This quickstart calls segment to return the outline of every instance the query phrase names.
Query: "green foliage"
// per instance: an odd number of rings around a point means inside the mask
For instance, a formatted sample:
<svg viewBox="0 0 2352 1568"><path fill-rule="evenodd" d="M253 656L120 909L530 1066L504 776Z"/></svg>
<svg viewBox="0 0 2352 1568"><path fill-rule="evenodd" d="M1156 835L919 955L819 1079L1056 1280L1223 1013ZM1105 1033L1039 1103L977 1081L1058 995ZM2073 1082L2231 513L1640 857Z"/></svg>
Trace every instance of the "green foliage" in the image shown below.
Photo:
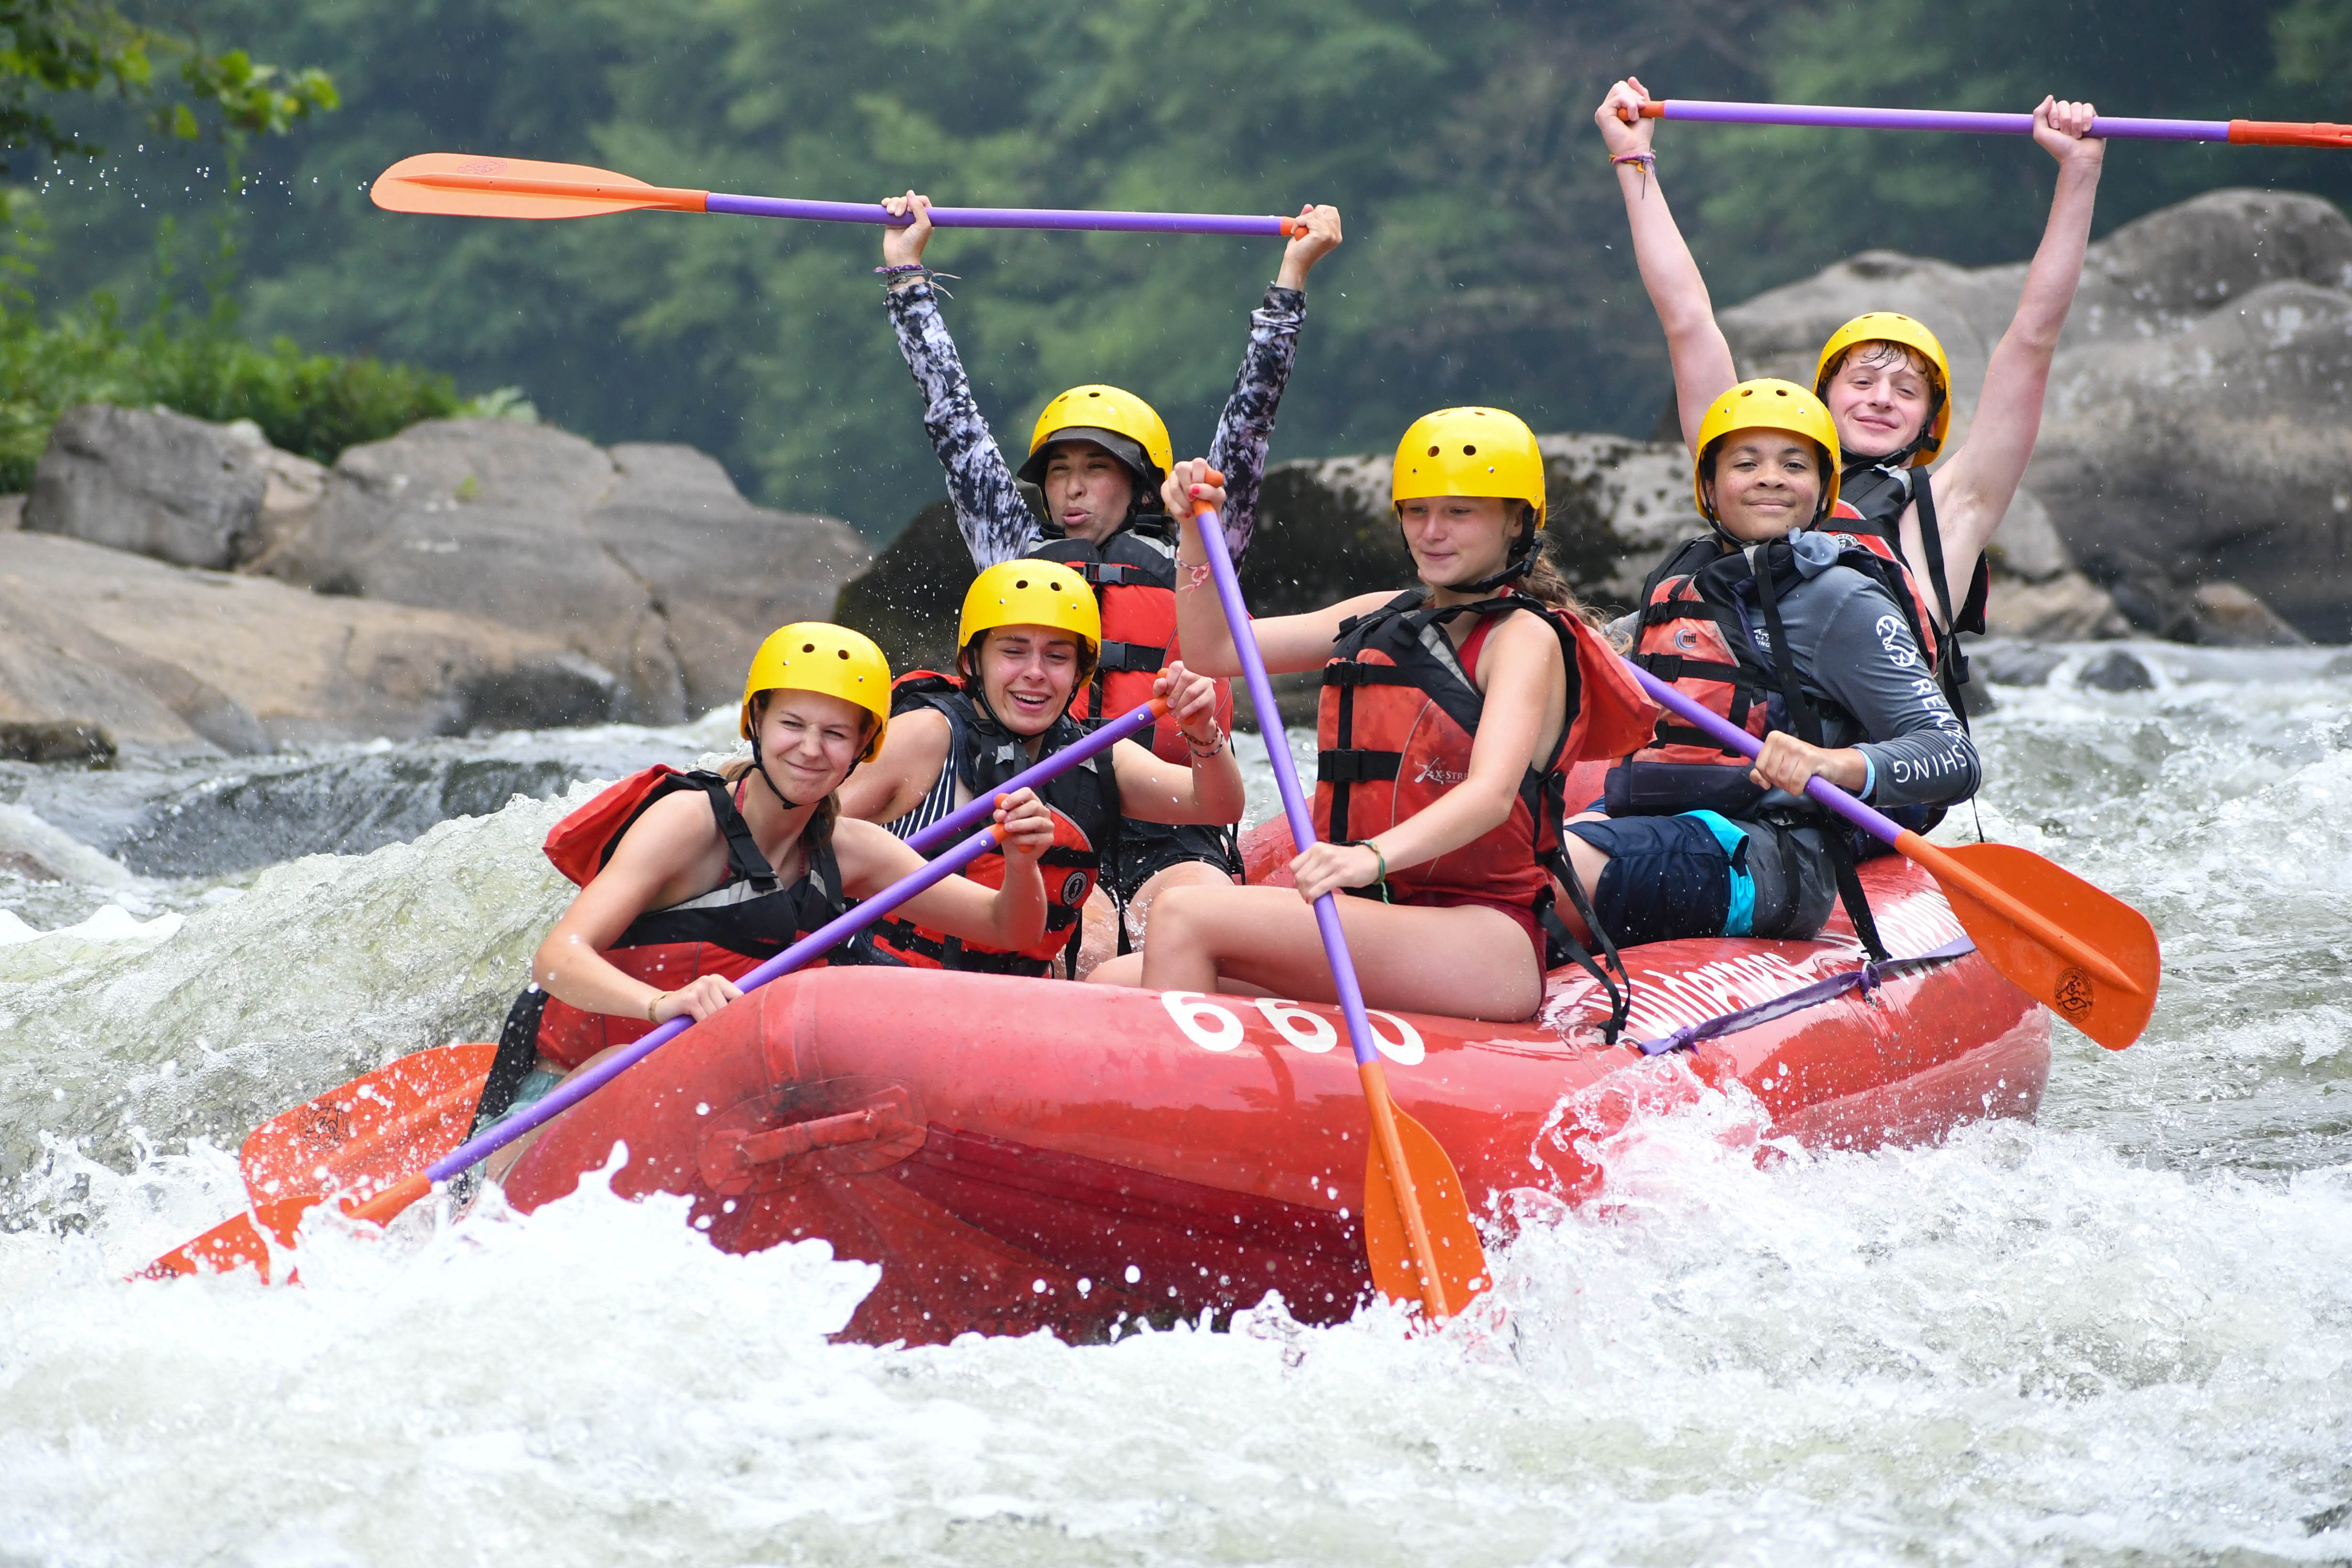
<svg viewBox="0 0 2352 1568"><path fill-rule="evenodd" d="M0 192L0 216L8 221L8 244L0 250L0 492L23 492L58 414L88 401L142 407L159 404L211 421L254 420L274 445L330 463L346 446L386 437L420 419L467 413L530 416L511 389L467 405L447 377L363 356L306 353L282 336L266 349L248 343L236 329L236 311L225 297L202 315L165 303L134 326L125 324L114 296L101 292L44 324L33 310L26 282L35 275L42 247L38 216L21 193ZM175 247L173 226L167 219L157 249L157 271L168 278Z"/></svg>
<svg viewBox="0 0 2352 1568"><path fill-rule="evenodd" d="M2295 0L2272 17L2271 31L2281 80L2294 84L2323 85L2342 83L2352 71L2352 0ZM2273 118L2263 114L2248 118Z"/></svg>
<svg viewBox="0 0 2352 1568"><path fill-rule="evenodd" d="M331 69L346 109L253 157L241 300L249 321L300 342L438 366L467 384L527 384L549 416L598 438L691 440L772 502L833 510L881 535L940 493L937 471L871 276L879 240L868 228L643 215L535 225L389 216L370 206L362 184L398 156L439 148L592 163L656 182L761 194L864 198L916 186L946 202L1268 212L1326 200L1345 209L1349 243L1317 272L1298 374L1283 407L1277 457L1384 447L1414 415L1451 401L1497 402L1544 427L1647 431L1667 392L1662 346L1625 247L1623 213L1590 114L1610 79L1632 70L1661 95L2025 109L2051 90L2126 114L2339 118L2299 60L2347 0L196 0L204 26ZM1252 306L1277 263L1273 241L961 232L941 235L931 258L964 279L947 311L991 418L1015 439L1054 391L1097 378L1130 385L1161 408L1181 449L1204 446ZM1660 173L1724 303L1872 247L1980 262L2022 258L2041 230L2053 164L2021 140L1665 127ZM154 215L214 201L204 160L160 148L71 189L80 279L137 298ZM2352 194L2352 165L2336 154L2135 145L2111 154L2100 198L2103 228L2214 184L2259 181Z"/></svg>
<svg viewBox="0 0 2352 1568"><path fill-rule="evenodd" d="M103 150L58 125L50 110L50 99L110 90L125 98L143 97L152 82L155 57L176 58L188 100L163 103L152 111L155 128L184 140L196 140L201 129L194 106L210 105L220 112L224 134L281 133L313 112L337 107L332 79L316 67L290 73L255 62L240 48L214 54L194 36L178 39L131 19L107 0L0 0L0 155L27 146L47 156L98 153Z"/></svg>

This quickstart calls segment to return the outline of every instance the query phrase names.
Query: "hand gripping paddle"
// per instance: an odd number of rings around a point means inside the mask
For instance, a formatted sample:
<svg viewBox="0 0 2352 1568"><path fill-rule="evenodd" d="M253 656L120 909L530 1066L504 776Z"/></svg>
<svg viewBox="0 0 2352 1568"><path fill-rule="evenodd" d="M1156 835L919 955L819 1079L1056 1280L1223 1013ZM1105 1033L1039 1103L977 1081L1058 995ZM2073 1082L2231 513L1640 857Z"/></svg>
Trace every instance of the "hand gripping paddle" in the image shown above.
<svg viewBox="0 0 2352 1568"><path fill-rule="evenodd" d="M486 1044L455 1045L411 1054L279 1116L249 1136L239 1156L252 1207L157 1259L140 1273L148 1279L251 1266L269 1279L271 1243L289 1247L306 1214L331 1194L345 1213L381 1224L487 1155L558 1114L689 1027L692 1020L681 1016L569 1079L546 1098L462 1144L496 1047ZM983 832L746 974L739 985L747 993L799 967L995 846L992 833ZM1158 721L1167 710L1158 698L1108 722L908 841L920 854L992 815L998 796L1042 784Z"/></svg>
<svg viewBox="0 0 2352 1568"><path fill-rule="evenodd" d="M881 205L741 195L695 189L655 186L631 176L584 165L457 153L422 153L402 160L385 170L369 188L375 205L394 212L527 219L560 219L647 209L906 226L912 218L892 216ZM1298 220L1281 216L1076 210L934 206L929 215L936 227L1105 231L1287 237Z"/></svg>
<svg viewBox="0 0 2352 1568"><path fill-rule="evenodd" d="M1957 919L2000 973L2109 1050L2126 1048L2140 1037L2151 1016L2162 971L2158 939L2146 917L2106 892L2022 847L1989 844L1938 847L1817 775L1808 781L1806 795L1889 845L1935 876ZM1761 751L1761 742L1635 665L1635 677L1653 698L1726 746L1752 758Z"/></svg>
<svg viewBox="0 0 2352 1568"><path fill-rule="evenodd" d="M1456 1170L1433 1136L1392 1103L1332 893L1315 900L1316 917L1366 1098L1373 1134L1368 1157L1363 1220L1368 1258L1376 1288L1392 1300L1419 1300L1433 1324L1457 1313L1492 1279ZM1195 517L1296 844L1302 852L1318 840L1217 514L1203 509Z"/></svg>

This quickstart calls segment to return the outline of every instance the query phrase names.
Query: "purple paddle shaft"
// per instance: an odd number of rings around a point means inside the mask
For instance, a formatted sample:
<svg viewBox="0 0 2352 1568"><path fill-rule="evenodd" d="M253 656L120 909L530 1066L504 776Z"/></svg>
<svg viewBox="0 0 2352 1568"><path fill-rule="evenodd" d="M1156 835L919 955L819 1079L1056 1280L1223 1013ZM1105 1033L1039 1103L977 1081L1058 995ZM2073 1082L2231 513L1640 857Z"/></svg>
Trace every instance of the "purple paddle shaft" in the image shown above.
<svg viewBox="0 0 2352 1568"><path fill-rule="evenodd" d="M425 1175L436 1184L446 1183L488 1155L566 1110L692 1026L692 1016L681 1014L588 1068L573 1074L544 1098L491 1127L428 1167ZM944 879L997 845L992 829L977 834L945 855L916 870L754 969L737 984L747 993L793 971L894 910L899 904Z"/></svg>
<svg viewBox="0 0 2352 1568"><path fill-rule="evenodd" d="M1311 815L1302 792L1270 683L1238 584L1219 517L1213 510L1196 513L1197 531L1207 552L1220 602L1225 615L1295 843L1300 853L1318 841ZM1375 1047L1357 976L1339 921L1334 895L1326 892L1313 902L1318 924L1354 1055L1360 1066L1375 1060Z"/></svg>
<svg viewBox="0 0 2352 1568"><path fill-rule="evenodd" d="M1651 697L1721 743L1753 758L1761 751L1761 742L1629 660L1628 666ZM1807 782L1806 795L1891 846L1906 831L1900 825L1816 774Z"/></svg>
<svg viewBox="0 0 2352 1568"><path fill-rule="evenodd" d="M1102 231L1278 237L1285 233L1283 217L1260 216L934 206L929 214L936 227ZM912 218L892 216L881 205L753 196L712 192L708 195L704 211L730 215L906 226Z"/></svg>
<svg viewBox="0 0 2352 1568"><path fill-rule="evenodd" d="M993 816L995 796L1045 783L1156 722L1160 714L1149 702L1108 721L1078 742L1051 755L905 840L909 847L925 855Z"/></svg>
<svg viewBox="0 0 2352 1568"><path fill-rule="evenodd" d="M1692 100L1660 100L1661 118L1670 121L1872 130L1925 131L1979 134L2031 134L2034 125L2031 114ZM2231 121L2098 117L2088 132L2093 137L2228 142Z"/></svg>

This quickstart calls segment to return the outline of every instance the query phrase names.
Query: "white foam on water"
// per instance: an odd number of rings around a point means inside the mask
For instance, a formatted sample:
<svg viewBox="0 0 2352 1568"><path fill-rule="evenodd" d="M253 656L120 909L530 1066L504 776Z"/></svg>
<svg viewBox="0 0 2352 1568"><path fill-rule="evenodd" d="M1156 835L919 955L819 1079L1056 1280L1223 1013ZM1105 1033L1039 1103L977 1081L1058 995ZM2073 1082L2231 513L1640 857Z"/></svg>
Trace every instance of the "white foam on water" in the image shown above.
<svg viewBox="0 0 2352 1568"><path fill-rule="evenodd" d="M560 805L526 803L367 857L280 866L163 943L0 993L0 1146L26 1150L0 1271L0 1557L57 1563L2317 1563L2352 1558L2352 682L2302 662L2166 664L2155 692L2012 691L1978 730L1993 760L1995 834L2031 843L2152 914L2168 970L2148 1038L2117 1055L2062 1029L2042 1123L1974 1126L1933 1149L1816 1155L1778 1140L1752 1100L1696 1086L1592 1145L1604 1190L1578 1211L1526 1193L1490 1304L1433 1338L1383 1308L1322 1330L1264 1309L1221 1333L1184 1329L1076 1349L1040 1336L910 1351L832 1343L873 1273L813 1242L740 1258L714 1252L675 1202L620 1203L598 1184L526 1219L488 1206L453 1225L417 1210L384 1237L313 1227L297 1289L234 1278L126 1286L118 1276L235 1208L234 1142L259 1120L397 1051L491 1027L563 892L536 852Z"/></svg>

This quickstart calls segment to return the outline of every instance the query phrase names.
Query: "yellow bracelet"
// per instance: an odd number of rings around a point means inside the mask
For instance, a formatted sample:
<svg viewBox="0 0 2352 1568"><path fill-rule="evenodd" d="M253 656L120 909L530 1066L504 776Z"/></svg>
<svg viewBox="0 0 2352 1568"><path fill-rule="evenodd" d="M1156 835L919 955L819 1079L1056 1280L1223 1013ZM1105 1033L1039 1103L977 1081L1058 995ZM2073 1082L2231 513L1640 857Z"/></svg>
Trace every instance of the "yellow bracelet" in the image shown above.
<svg viewBox="0 0 2352 1568"><path fill-rule="evenodd" d="M649 1024L657 1023L656 1010L659 1003L668 993L656 990L647 1002L645 1010L646 1016Z"/></svg>

